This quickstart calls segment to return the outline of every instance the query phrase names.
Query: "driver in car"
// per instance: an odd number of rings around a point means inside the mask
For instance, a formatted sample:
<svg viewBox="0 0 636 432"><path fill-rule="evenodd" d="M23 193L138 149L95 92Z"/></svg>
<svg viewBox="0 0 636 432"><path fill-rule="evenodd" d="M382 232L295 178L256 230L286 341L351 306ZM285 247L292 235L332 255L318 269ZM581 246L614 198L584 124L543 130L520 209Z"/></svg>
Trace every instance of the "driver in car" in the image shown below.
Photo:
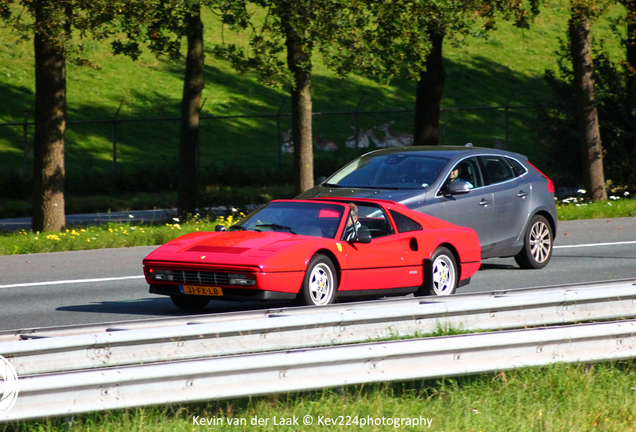
<svg viewBox="0 0 636 432"><path fill-rule="evenodd" d="M356 204L352 203L347 203L350 207L350 212L349 216L347 220L347 225L344 232L343 237L343 241L349 241L354 240L357 236L357 232L361 225L358 219L358 208Z"/></svg>
<svg viewBox="0 0 636 432"><path fill-rule="evenodd" d="M456 181L463 181L468 184L469 188L474 188L473 184L466 180L462 178L460 178L460 174L462 173L462 167L458 165L451 171L447 184L449 184Z"/></svg>

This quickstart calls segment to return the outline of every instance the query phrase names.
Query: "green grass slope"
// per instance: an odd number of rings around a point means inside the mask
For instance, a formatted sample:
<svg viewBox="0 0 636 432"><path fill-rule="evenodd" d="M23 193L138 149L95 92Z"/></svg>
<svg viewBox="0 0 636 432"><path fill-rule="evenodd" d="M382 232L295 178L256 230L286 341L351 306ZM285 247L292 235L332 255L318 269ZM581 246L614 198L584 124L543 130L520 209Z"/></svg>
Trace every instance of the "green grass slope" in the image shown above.
<svg viewBox="0 0 636 432"><path fill-rule="evenodd" d="M109 43L85 40L85 55L99 68L68 63L67 196L164 191L172 190L176 180L179 110L184 62L158 59L146 53L137 62L111 54ZM469 38L459 46L445 45L446 86L444 96L441 131L443 144L463 144L470 141L477 146L493 147L495 138L505 139L505 122L503 110L454 110L449 108L549 104L549 92L543 80L544 70L556 68L558 39L564 37L568 14L565 0L555 0L548 3L530 29L521 30L504 21L487 39ZM278 184L291 182L292 156L284 153L279 161L276 117L260 118L207 118L201 121L200 160L205 191L212 192L223 186ZM385 84L355 75L342 80L326 69L316 54L312 86L314 112L352 111L360 101L361 111L413 109L415 82L397 79ZM226 63L216 60L208 51L206 60L203 116L217 116L289 113L289 98L285 90L269 88L258 83L254 76L237 74ZM0 26L0 123L19 123L33 119L34 79L32 42L16 43L17 35ZM26 160L21 126L0 127L0 184L3 197L22 199L28 197L21 174L30 170L33 127L28 128ZM326 175L356 155L353 150L344 148L344 141L352 134L353 115L323 115L314 117L314 134L339 143L344 149L335 153L316 152L315 176ZM532 109L511 109L509 121L510 150L526 153L540 166L542 158L535 133L536 112ZM359 121L362 129L395 120L393 131L412 133L411 113L360 114ZM610 30L610 18L622 14L620 7L614 7L594 28L595 39L603 39L615 60L621 55L619 40ZM81 121L113 118L123 100L117 119L123 120L169 118L173 120L120 123L117 127L117 177L113 174L113 123L75 123ZM209 13L204 16L206 49L221 40L221 27ZM291 128L289 115L281 116L281 131ZM225 40L245 41L245 36L231 35L226 29Z"/></svg>

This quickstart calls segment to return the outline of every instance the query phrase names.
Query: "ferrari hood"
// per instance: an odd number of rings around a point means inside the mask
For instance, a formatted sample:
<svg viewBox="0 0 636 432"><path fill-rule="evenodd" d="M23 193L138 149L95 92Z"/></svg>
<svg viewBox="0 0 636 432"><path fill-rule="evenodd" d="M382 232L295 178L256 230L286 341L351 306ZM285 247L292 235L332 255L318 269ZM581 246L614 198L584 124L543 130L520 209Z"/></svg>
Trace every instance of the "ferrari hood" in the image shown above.
<svg viewBox="0 0 636 432"><path fill-rule="evenodd" d="M307 241L307 237L293 235L289 233L279 232L230 231L232 232L193 233L178 238L160 247L146 257L144 261L165 262L217 265L247 265L252 266L261 264L263 259L293 246L302 241Z"/></svg>

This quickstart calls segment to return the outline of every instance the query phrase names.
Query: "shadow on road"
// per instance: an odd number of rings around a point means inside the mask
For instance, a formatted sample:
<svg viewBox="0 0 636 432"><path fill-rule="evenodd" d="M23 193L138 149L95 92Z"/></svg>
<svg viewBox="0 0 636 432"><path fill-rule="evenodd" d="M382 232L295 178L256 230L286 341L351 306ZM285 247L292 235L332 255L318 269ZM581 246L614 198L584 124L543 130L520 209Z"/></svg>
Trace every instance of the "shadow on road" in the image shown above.
<svg viewBox="0 0 636 432"><path fill-rule="evenodd" d="M57 311L109 314L123 314L157 316L179 316L242 311L249 310L269 309L273 307L287 307L292 305L288 302L265 303L253 302L240 302L218 301L211 302L205 309L199 312L184 311L175 306L169 298L161 296L156 298L147 298L135 300L121 301L110 301L96 302L87 304L66 306L56 308Z"/></svg>
<svg viewBox="0 0 636 432"><path fill-rule="evenodd" d="M480 269L480 271L494 270L520 270L520 268L514 265L508 264L492 264L482 263Z"/></svg>

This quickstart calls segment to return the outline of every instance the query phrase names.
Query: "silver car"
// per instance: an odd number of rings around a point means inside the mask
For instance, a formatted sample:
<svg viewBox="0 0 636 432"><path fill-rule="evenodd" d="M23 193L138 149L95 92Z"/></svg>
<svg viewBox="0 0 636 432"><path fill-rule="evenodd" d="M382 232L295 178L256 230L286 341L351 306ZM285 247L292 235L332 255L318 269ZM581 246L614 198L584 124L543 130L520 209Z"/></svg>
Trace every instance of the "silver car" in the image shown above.
<svg viewBox="0 0 636 432"><path fill-rule="evenodd" d="M525 156L507 151L473 147L440 146L436 147L408 147L384 149L368 153L354 160L315 187L301 194L297 198L328 197L332 196L385 199L401 203L410 208L459 225L473 228L479 236L483 258L502 257L513 257L521 268L536 269L545 267L551 258L557 220L553 182L530 163Z"/></svg>

